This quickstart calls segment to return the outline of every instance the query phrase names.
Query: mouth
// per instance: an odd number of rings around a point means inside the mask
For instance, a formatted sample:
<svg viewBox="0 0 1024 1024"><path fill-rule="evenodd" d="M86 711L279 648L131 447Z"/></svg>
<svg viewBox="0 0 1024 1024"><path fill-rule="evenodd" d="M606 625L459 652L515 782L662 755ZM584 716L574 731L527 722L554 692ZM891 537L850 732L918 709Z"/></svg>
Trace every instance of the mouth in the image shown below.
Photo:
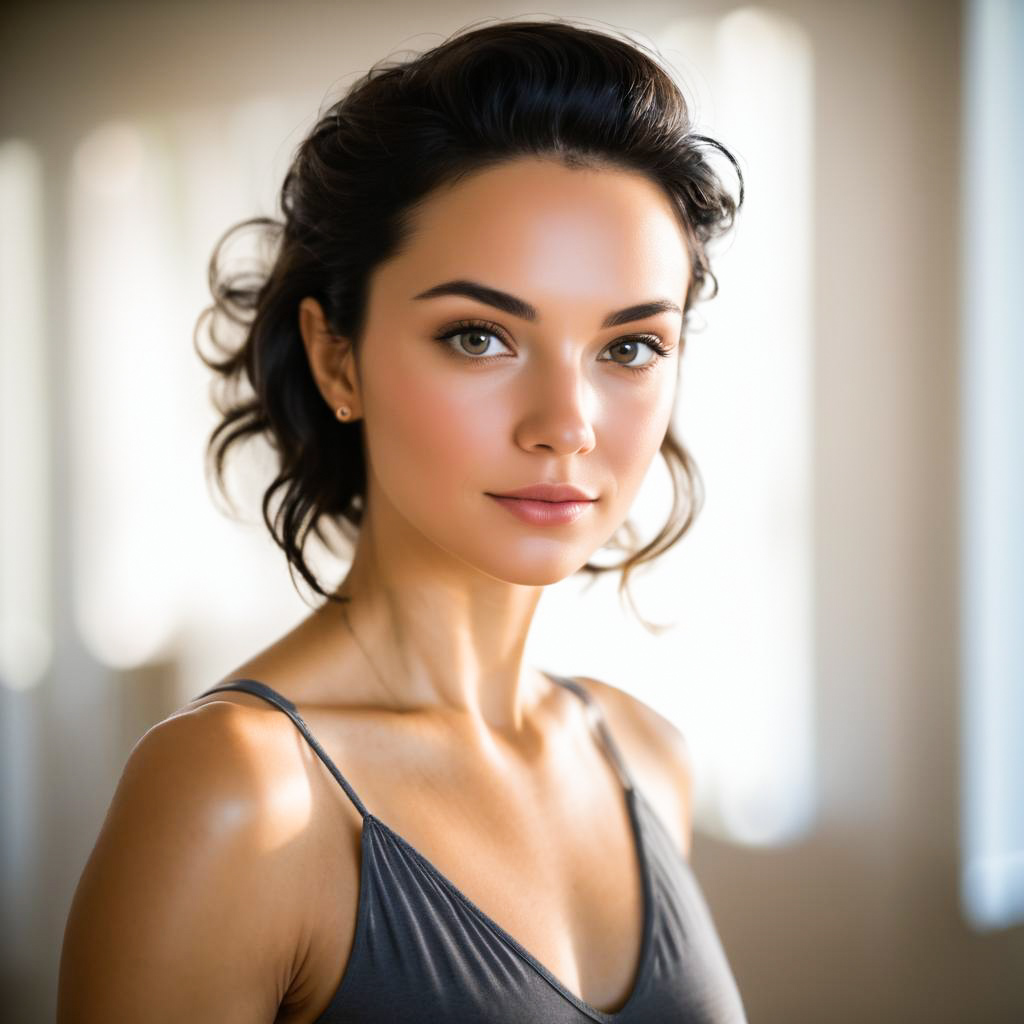
<svg viewBox="0 0 1024 1024"><path fill-rule="evenodd" d="M586 513L589 508L597 502L593 499L575 499L559 501L552 501L534 498L521 498L487 493L490 497L522 521L531 525L544 526L563 525L573 522Z"/></svg>

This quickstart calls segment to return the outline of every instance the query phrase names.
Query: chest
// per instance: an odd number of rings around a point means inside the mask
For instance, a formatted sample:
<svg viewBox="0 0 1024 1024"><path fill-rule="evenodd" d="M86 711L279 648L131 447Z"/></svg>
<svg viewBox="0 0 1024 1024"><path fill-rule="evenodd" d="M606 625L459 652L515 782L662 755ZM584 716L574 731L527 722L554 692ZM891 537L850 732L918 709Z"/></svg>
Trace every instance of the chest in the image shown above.
<svg viewBox="0 0 1024 1024"><path fill-rule="evenodd" d="M427 746L407 745L400 761L394 758L395 745L377 746L364 734L362 756L351 756L346 776L378 823L368 827L329 775L315 797L319 853L308 874L309 954L297 986L305 993L297 1013L281 1020L314 1020L310 1009L324 1007L344 977L362 923L359 912L363 857L377 857L408 845L417 871L424 861L487 919L518 944L573 995L605 1012L615 1012L630 996L640 965L645 923L643 864L627 795L605 754L587 736L565 743L529 772L498 762L441 758ZM352 741L344 746L328 738L323 745L355 752ZM364 843L363 827L375 829L374 843ZM391 757L376 757L374 750L391 750Z"/></svg>

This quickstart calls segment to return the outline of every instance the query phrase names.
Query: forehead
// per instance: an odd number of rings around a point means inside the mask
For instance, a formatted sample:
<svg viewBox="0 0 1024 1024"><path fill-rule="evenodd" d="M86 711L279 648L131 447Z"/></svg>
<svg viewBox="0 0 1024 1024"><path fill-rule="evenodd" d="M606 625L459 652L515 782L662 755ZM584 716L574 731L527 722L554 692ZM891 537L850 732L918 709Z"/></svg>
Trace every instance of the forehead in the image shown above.
<svg viewBox="0 0 1024 1024"><path fill-rule="evenodd" d="M655 182L639 172L616 169L571 169L552 159L524 158L477 172L428 196L412 217L410 236L401 254L382 270L387 284L421 289L450 278L471 277L544 301L544 296L593 301L610 308L619 297L623 303L660 294L681 302L690 276L686 242L672 201Z"/></svg>

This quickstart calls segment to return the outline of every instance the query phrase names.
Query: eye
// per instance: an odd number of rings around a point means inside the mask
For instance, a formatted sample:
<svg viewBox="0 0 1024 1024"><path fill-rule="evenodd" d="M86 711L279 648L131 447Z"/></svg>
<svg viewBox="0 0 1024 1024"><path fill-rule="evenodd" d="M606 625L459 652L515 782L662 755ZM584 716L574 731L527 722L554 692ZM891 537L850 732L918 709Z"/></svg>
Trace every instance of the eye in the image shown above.
<svg viewBox="0 0 1024 1024"><path fill-rule="evenodd" d="M502 339L502 331L497 325L475 321L465 321L453 325L434 338L438 341L445 343L445 348L457 357L465 353L470 354L472 358L483 361L501 357L487 353L490 338ZM468 344L458 342L461 352L446 342L455 338L469 338Z"/></svg>
<svg viewBox="0 0 1024 1024"><path fill-rule="evenodd" d="M644 344L652 354L648 359L640 363L621 361L613 359L607 361L616 362L628 369L640 372L653 368L660 360L668 355L670 350L664 346L656 336L638 336L619 340L613 343L606 351L622 350L624 346L627 351L627 356L632 356L637 351L636 346Z"/></svg>

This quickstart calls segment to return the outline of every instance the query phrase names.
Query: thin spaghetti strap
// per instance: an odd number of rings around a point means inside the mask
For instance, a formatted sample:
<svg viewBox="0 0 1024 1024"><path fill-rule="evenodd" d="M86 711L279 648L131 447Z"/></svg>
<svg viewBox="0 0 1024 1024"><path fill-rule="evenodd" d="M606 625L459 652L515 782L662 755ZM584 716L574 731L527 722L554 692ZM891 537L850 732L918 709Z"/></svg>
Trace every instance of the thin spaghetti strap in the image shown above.
<svg viewBox="0 0 1024 1024"><path fill-rule="evenodd" d="M587 706L591 726L597 733L599 738L610 758L624 788L629 792L635 789L632 777L606 723L605 717L600 705L584 686L572 679L545 672L548 677L576 693Z"/></svg>
<svg viewBox="0 0 1024 1024"><path fill-rule="evenodd" d="M203 697L226 690L240 690L262 698L275 705L289 716L354 804L363 818L368 812L362 801L314 736L298 712L294 703L265 684L251 679L241 679L209 689L198 696Z"/></svg>

